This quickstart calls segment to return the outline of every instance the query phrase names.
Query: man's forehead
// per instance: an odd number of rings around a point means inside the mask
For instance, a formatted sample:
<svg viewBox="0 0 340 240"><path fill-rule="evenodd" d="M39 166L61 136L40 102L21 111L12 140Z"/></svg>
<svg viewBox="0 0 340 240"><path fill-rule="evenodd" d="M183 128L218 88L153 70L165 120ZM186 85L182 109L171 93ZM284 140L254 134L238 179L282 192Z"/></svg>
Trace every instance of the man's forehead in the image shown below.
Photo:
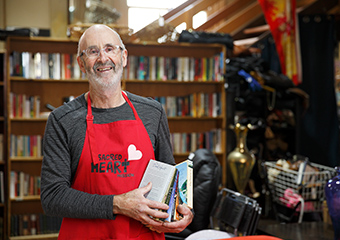
<svg viewBox="0 0 340 240"><path fill-rule="evenodd" d="M108 33L102 34L104 33L96 33L92 34L90 31L89 34L86 34L82 42L83 47L87 48L88 47L103 47L103 46L119 44L119 40L115 35L114 33Z"/></svg>

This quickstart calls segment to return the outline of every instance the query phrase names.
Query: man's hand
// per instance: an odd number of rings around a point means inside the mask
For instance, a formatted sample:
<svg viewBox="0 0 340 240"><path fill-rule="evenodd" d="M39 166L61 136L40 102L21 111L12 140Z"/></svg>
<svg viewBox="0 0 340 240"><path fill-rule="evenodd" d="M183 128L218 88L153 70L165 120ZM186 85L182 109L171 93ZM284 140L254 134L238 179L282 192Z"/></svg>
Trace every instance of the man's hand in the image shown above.
<svg viewBox="0 0 340 240"><path fill-rule="evenodd" d="M119 195L114 195L113 206L113 214L122 214L137 220L154 231L161 232L180 232L184 230L191 222L193 218L193 214L190 209L185 205L178 205L177 211L182 214L183 218L181 220L168 223L169 222L162 222L154 220L153 218L168 218L168 213L157 210L157 209L164 210L168 210L168 205L147 199L143 196L150 191L152 187L152 183L149 183L148 185L142 188L136 189L126 193Z"/></svg>
<svg viewBox="0 0 340 240"><path fill-rule="evenodd" d="M151 228L152 227L156 228L160 227L164 223L151 219L154 218L167 218L168 214L165 212L159 211L156 209L166 210L169 208L166 204L146 199L144 195L150 191L152 187L151 181L147 186L137 189L131 191L120 195L115 195L113 201L113 214L121 214L137 220L143 224Z"/></svg>
<svg viewBox="0 0 340 240"><path fill-rule="evenodd" d="M172 232L177 233L182 231L192 222L193 218L193 214L189 207L186 206L188 205L180 205L177 207L177 211L183 215L183 217L181 220L172 222L165 222L161 225L163 226L151 226L150 229L159 232Z"/></svg>

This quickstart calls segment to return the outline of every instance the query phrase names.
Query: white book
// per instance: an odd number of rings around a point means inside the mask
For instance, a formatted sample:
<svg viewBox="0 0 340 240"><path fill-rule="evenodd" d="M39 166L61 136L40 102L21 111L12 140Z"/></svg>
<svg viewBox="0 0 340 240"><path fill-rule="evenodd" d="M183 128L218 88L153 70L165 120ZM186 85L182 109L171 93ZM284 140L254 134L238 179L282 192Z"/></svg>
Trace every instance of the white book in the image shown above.
<svg viewBox="0 0 340 240"><path fill-rule="evenodd" d="M60 80L61 78L61 64L60 53L54 53L53 56L53 78L56 80Z"/></svg>
<svg viewBox="0 0 340 240"><path fill-rule="evenodd" d="M15 171L11 171L10 174L10 198L13 199L15 198L17 194L15 190L16 190L17 178L17 173Z"/></svg>
<svg viewBox="0 0 340 240"><path fill-rule="evenodd" d="M147 199L159 202L164 202L167 193L171 182L174 176L176 169L176 167L169 164L158 161L151 159L148 164L145 171L142 179L140 183L139 188L144 187L150 182L152 183L152 188L145 196Z"/></svg>
<svg viewBox="0 0 340 240"><path fill-rule="evenodd" d="M35 71L34 77L39 79L42 78L42 68L41 59L41 55L40 53L36 53L34 57L34 73Z"/></svg>
<svg viewBox="0 0 340 240"><path fill-rule="evenodd" d="M48 54L46 53L41 53L41 78L44 79L49 79L49 61Z"/></svg>
<svg viewBox="0 0 340 240"><path fill-rule="evenodd" d="M30 56L28 52L22 52L22 58L21 56L22 62L22 67L23 77L25 78L29 78L30 76Z"/></svg>
<svg viewBox="0 0 340 240"><path fill-rule="evenodd" d="M189 59L190 58L186 57L184 58L183 59L183 66L184 64L183 71L183 81L189 81L190 68L189 67Z"/></svg>
<svg viewBox="0 0 340 240"><path fill-rule="evenodd" d="M28 53L29 61L29 74L28 78L32 79L36 78L35 73L35 69L34 54L30 52Z"/></svg>

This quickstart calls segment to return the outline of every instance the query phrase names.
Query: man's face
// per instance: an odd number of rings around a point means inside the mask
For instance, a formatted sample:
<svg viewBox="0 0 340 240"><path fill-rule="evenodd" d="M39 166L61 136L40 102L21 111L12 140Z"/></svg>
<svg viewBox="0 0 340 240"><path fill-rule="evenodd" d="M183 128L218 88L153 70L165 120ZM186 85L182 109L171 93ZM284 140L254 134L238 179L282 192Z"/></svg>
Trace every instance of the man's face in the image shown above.
<svg viewBox="0 0 340 240"><path fill-rule="evenodd" d="M107 29L90 29L86 34L82 40L80 47L82 51L85 50L82 54L78 59L79 64L82 71L85 72L90 82L96 85L99 85L103 87L109 87L120 82L123 72L123 68L126 64L127 55L127 51L118 47L122 45L121 44L118 38L111 30Z"/></svg>

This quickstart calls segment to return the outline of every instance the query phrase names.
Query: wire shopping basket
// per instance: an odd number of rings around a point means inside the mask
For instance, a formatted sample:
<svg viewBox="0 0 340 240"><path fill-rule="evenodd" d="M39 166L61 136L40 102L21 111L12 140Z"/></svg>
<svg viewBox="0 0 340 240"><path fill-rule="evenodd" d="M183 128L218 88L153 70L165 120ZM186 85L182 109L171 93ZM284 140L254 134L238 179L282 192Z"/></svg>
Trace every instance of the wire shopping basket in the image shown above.
<svg viewBox="0 0 340 240"><path fill-rule="evenodd" d="M311 164L313 171L297 171L282 167L275 162L264 162L267 169L268 185L274 203L292 209L295 211L300 212L299 222L301 222L304 213L309 212L322 212L322 204L325 199L324 189L326 182L337 174L334 168L312 163Z"/></svg>

